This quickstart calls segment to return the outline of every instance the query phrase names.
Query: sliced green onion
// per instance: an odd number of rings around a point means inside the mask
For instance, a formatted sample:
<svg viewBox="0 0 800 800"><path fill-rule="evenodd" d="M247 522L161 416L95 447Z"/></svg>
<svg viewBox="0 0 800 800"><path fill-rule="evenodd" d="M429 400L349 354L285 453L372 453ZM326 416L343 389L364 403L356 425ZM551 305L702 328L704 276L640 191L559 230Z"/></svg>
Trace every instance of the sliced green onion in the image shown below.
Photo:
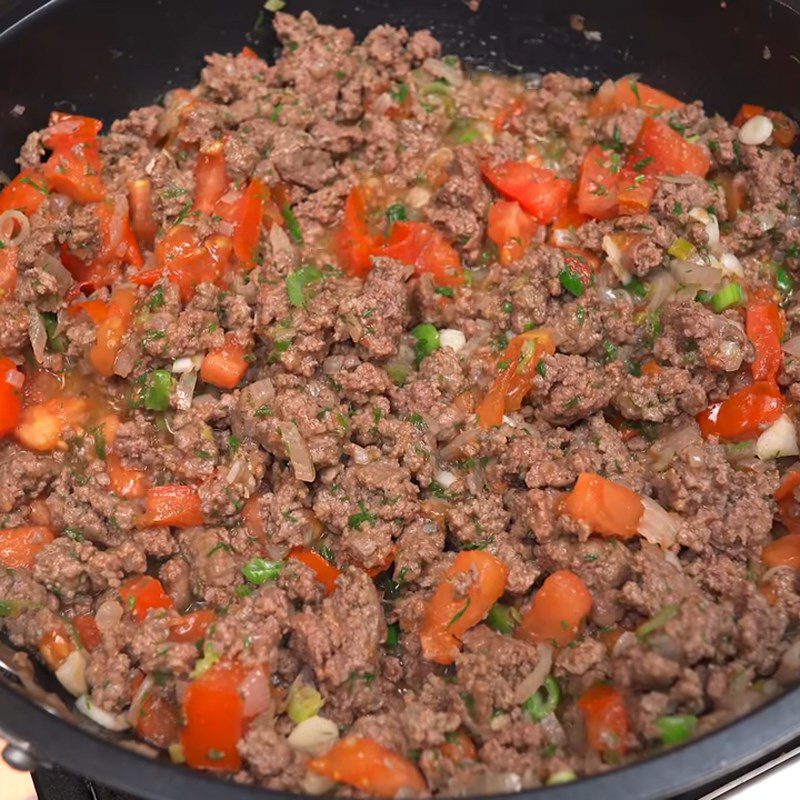
<svg viewBox="0 0 800 800"><path fill-rule="evenodd" d="M385 642L385 646L390 649L398 647L400 640L400 632L399 623L395 622L387 626L387 634Z"/></svg>
<svg viewBox="0 0 800 800"><path fill-rule="evenodd" d="M677 615L680 609L679 604L668 604L661 609L654 617L639 626L636 630L636 635L640 640L645 638L653 632L667 624L671 619Z"/></svg>
<svg viewBox="0 0 800 800"><path fill-rule="evenodd" d="M623 288L631 294L643 298L647 296L647 289L645 285L638 277L634 277L631 281L625 284Z"/></svg>
<svg viewBox="0 0 800 800"><path fill-rule="evenodd" d="M486 620L486 624L492 629L504 634L511 634L521 622L521 617L520 613L515 607L506 605L498 602L493 605L488 614Z"/></svg>
<svg viewBox="0 0 800 800"><path fill-rule="evenodd" d="M174 743L168 746L168 753L172 763L179 764L185 763L185 755L183 745L179 743Z"/></svg>
<svg viewBox="0 0 800 800"><path fill-rule="evenodd" d="M265 10L275 13L283 9L286 5L285 0L267 0L264 4Z"/></svg>
<svg viewBox="0 0 800 800"><path fill-rule="evenodd" d="M304 289L308 284L321 280L324 276L321 270L315 266L308 265L287 275L285 281L287 292L291 305L295 307L300 307L305 304Z"/></svg>
<svg viewBox="0 0 800 800"><path fill-rule="evenodd" d="M166 370L154 370L144 376L141 398L144 406L147 410L158 411L166 411L170 406L170 395L172 387L172 377L170 372Z"/></svg>
<svg viewBox="0 0 800 800"><path fill-rule="evenodd" d="M717 314L729 308L742 305L745 300L745 294L740 284L736 283L731 283L724 286L712 295L710 302L712 308Z"/></svg>
<svg viewBox="0 0 800 800"><path fill-rule="evenodd" d="M695 246L685 238L678 237L672 243L667 252L674 257L681 260L685 260L695 252Z"/></svg>
<svg viewBox="0 0 800 800"><path fill-rule="evenodd" d="M260 585L275 580L279 577L284 566L284 562L280 561L275 562L266 560L259 557L253 557L242 569L242 573L247 580L253 584Z"/></svg>
<svg viewBox="0 0 800 800"><path fill-rule="evenodd" d="M297 219L291 207L287 204L282 208L282 214L286 223L288 233L289 233L296 243L302 245L304 241L301 229Z"/></svg>
<svg viewBox="0 0 800 800"><path fill-rule="evenodd" d="M307 719L316 715L322 707L324 701L321 695L317 689L309 685L297 684L293 684L289 691L288 706L288 714L291 720L297 725Z"/></svg>
<svg viewBox="0 0 800 800"><path fill-rule="evenodd" d="M437 351L440 347L439 331L430 323L421 323L414 327L411 332L412 335L417 341L415 345L415 359L417 366L426 357Z"/></svg>
<svg viewBox="0 0 800 800"><path fill-rule="evenodd" d="M785 267L779 266L776 270L776 285L778 289L782 294L787 295L793 291L794 287L794 281L787 269Z"/></svg>
<svg viewBox="0 0 800 800"><path fill-rule="evenodd" d="M693 715L673 715L669 716L662 716L655 721L655 725L659 729L663 743L667 745L675 745L683 743L690 739L697 725L698 721L697 717Z"/></svg>
<svg viewBox="0 0 800 800"><path fill-rule="evenodd" d="M545 785L557 785L567 783L576 780L577 776L573 770L569 769L565 769L555 773L548 778Z"/></svg>
<svg viewBox="0 0 800 800"><path fill-rule="evenodd" d="M523 708L535 722L539 722L547 716L554 712L560 700L560 689L558 684L552 676L548 676L545 680L542 687L523 703Z"/></svg>
<svg viewBox="0 0 800 800"><path fill-rule="evenodd" d="M564 268L559 274L559 279L563 288L576 297L581 297L585 291L585 286L580 275L569 268Z"/></svg>
<svg viewBox="0 0 800 800"><path fill-rule="evenodd" d="M204 674L215 664L220 660L220 654L215 651L208 643L205 644L203 656L196 661L193 669L190 674L190 678L194 680L200 677Z"/></svg>

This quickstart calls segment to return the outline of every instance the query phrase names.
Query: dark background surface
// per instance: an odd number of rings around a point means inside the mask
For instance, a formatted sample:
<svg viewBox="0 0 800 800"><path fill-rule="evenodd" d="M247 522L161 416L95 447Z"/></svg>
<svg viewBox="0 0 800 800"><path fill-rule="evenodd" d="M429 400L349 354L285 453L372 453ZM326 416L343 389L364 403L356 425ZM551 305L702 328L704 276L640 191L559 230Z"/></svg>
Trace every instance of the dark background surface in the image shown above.
<svg viewBox="0 0 800 800"><path fill-rule="evenodd" d="M556 69L597 79L637 72L646 80L684 99L702 98L709 109L731 116L743 101L783 110L800 119L800 19L794 9L800 0L484 0L476 14L457 0L288 0L286 11L312 10L323 22L352 26L360 36L379 23L431 28L448 52L458 54L477 67L490 67L507 72L543 72ZM194 84L207 51L238 51L246 43L271 60L277 45L259 0L0 0L0 169L14 173L14 159L28 131L45 126L51 108L76 111L110 121L135 107L153 103L169 88ZM737 724L685 748L617 772L546 791L552 800L589 800L679 797L697 797L720 783L722 774L739 774L778 750L800 734L800 695L797 690ZM273 796L207 780L200 774L141 759L39 711L0 683L0 727L14 740L31 743L34 757L99 775L104 782L135 788L136 795L181 800L226 800ZM39 769L34 778L44 800L117 800L122 796L64 773ZM568 25L570 14L583 14L587 30L601 31L602 42L592 42ZM10 114L15 106L25 107L20 115Z"/></svg>

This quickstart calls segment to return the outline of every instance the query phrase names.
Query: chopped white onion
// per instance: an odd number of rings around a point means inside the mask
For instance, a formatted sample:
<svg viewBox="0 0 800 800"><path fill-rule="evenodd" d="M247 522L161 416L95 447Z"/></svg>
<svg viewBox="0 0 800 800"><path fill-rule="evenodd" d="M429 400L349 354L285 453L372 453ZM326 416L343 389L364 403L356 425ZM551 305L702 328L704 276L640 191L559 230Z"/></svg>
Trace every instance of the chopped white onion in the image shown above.
<svg viewBox="0 0 800 800"><path fill-rule="evenodd" d="M673 259L670 264L670 271L678 283L710 291L716 290L720 285L723 274L721 270L715 266L690 260Z"/></svg>
<svg viewBox="0 0 800 800"><path fill-rule="evenodd" d="M461 330L447 328L449 329L444 329L439 332L440 347L448 347L457 352L463 349L466 343L466 337Z"/></svg>
<svg viewBox="0 0 800 800"><path fill-rule="evenodd" d="M732 275L739 277L744 277L744 271L740 261L733 253L727 252L720 255L720 261L722 269L725 274Z"/></svg>
<svg viewBox="0 0 800 800"><path fill-rule="evenodd" d="M112 631L117 627L123 615L123 608L121 604L115 600L105 600L98 608L95 614L95 621L99 630L103 633Z"/></svg>
<svg viewBox="0 0 800 800"><path fill-rule="evenodd" d="M677 454L681 452L696 442L700 440L700 431L699 426L694 420L684 425L659 437L649 450L650 465L654 472L660 472L667 468Z"/></svg>
<svg viewBox="0 0 800 800"><path fill-rule="evenodd" d="M46 330L41 316L32 305L29 309L28 332L32 350L37 363L42 363L46 347L47 337Z"/></svg>
<svg viewBox="0 0 800 800"><path fill-rule="evenodd" d="M8 371L5 376L4 381L15 389L20 390L23 388L25 380L25 375L18 370L14 369Z"/></svg>
<svg viewBox="0 0 800 800"><path fill-rule="evenodd" d="M612 656L616 657L637 643L637 637L632 631L624 631L615 642L612 649Z"/></svg>
<svg viewBox="0 0 800 800"><path fill-rule="evenodd" d="M316 472L307 443L294 423L282 421L279 424L280 432L297 480L308 482L313 482L316 476Z"/></svg>
<svg viewBox="0 0 800 800"><path fill-rule="evenodd" d="M197 371L184 372L179 379L176 388L176 406L178 410L185 411L190 410L198 376Z"/></svg>
<svg viewBox="0 0 800 800"><path fill-rule="evenodd" d="M271 705L271 691L269 679L261 668L257 667L246 676L240 687L240 692L243 699L243 713L246 718L252 718L267 711Z"/></svg>
<svg viewBox="0 0 800 800"><path fill-rule="evenodd" d="M800 455L794 422L788 415L783 414L768 428L758 438L756 444L756 454L760 460L766 460L793 455Z"/></svg>
<svg viewBox="0 0 800 800"><path fill-rule="evenodd" d="M612 235L605 235L602 240L602 246L608 261L614 273L623 285L630 282L632 278L631 273L623 267L623 253L620 247L616 243Z"/></svg>
<svg viewBox="0 0 800 800"><path fill-rule="evenodd" d="M745 122L739 130L738 134L738 138L741 143L755 146L760 145L766 142L772 134L773 130L773 123L767 116L759 114L752 117Z"/></svg>
<svg viewBox="0 0 800 800"><path fill-rule="evenodd" d="M563 746L567 744L567 737L564 729L560 722L554 713L550 713L540 720L540 725L546 740L550 745Z"/></svg>
<svg viewBox="0 0 800 800"><path fill-rule="evenodd" d="M650 280L649 297L646 309L648 313L659 309L664 303L673 298L678 287L678 285L672 274L663 270L658 270L652 274Z"/></svg>
<svg viewBox="0 0 800 800"><path fill-rule="evenodd" d="M63 295L73 284L73 278L71 274L58 259L43 251L37 259L37 265L54 278L58 287L59 293Z"/></svg>
<svg viewBox="0 0 800 800"><path fill-rule="evenodd" d="M651 543L666 549L675 543L678 525L674 517L655 501L648 497L641 497L644 510L639 523L638 532L641 536Z"/></svg>
<svg viewBox="0 0 800 800"><path fill-rule="evenodd" d="M30 233L30 223L26 215L19 211L14 209L10 209L0 213L0 241L2 241L4 247L16 247L23 243L28 237Z"/></svg>
<svg viewBox="0 0 800 800"><path fill-rule="evenodd" d="M328 751L336 742L339 738L339 729L337 724L329 719L315 715L299 723L292 731L287 738L288 745L295 750L310 756L318 756Z"/></svg>
<svg viewBox="0 0 800 800"><path fill-rule="evenodd" d="M534 668L518 685L515 690L515 703L522 704L529 698L540 688L551 671L553 660L553 650L551 646L547 644L540 644L537 649L538 660Z"/></svg>
<svg viewBox="0 0 800 800"><path fill-rule="evenodd" d="M569 228L554 229L551 233L553 244L557 247L573 246L577 244L577 238L574 231Z"/></svg>
<svg viewBox="0 0 800 800"><path fill-rule="evenodd" d="M439 470L435 477L436 482L445 489L449 488L454 483L457 481L457 476L453 473L447 470Z"/></svg>
<svg viewBox="0 0 800 800"><path fill-rule="evenodd" d="M421 67L435 77L444 79L448 83L453 86L457 87L462 85L464 81L463 75L459 67L452 66L439 59L426 58Z"/></svg>
<svg viewBox="0 0 800 800"><path fill-rule="evenodd" d="M421 186L417 186L409 190L405 197L405 203L410 207L417 210L427 205L431 198L431 192L426 188Z"/></svg>
<svg viewBox="0 0 800 800"><path fill-rule="evenodd" d="M796 357L800 357L800 335L792 337L783 343L782 348L784 352Z"/></svg>
<svg viewBox="0 0 800 800"><path fill-rule="evenodd" d="M195 356L190 357L183 357L175 360L170 370L174 373L185 373L194 370L198 367Z"/></svg>
<svg viewBox="0 0 800 800"><path fill-rule="evenodd" d="M244 466L242 459L238 458L233 461L225 478L226 483L232 484L236 481Z"/></svg>
<svg viewBox="0 0 800 800"><path fill-rule="evenodd" d="M85 676L86 662L85 657L82 651L77 649L72 651L66 659L58 668L55 672L55 676L64 688L77 698L88 693L88 687Z"/></svg>
<svg viewBox="0 0 800 800"><path fill-rule="evenodd" d="M124 715L112 714L93 704L87 693L77 698L75 705L79 711L99 725L109 730L119 732L127 729L131 726Z"/></svg>
<svg viewBox="0 0 800 800"><path fill-rule="evenodd" d="M264 378L247 385L242 389L240 397L242 401L255 410L271 402L275 396L274 386L270 378Z"/></svg>
<svg viewBox="0 0 800 800"><path fill-rule="evenodd" d="M713 250L719 245L720 232L718 220L716 216L709 213L705 208L699 207L695 207L688 212L688 216L704 225L706 231L709 248Z"/></svg>
<svg viewBox="0 0 800 800"><path fill-rule="evenodd" d="M135 726L139 717L142 705L149 694L155 685L155 681L152 675L147 675L141 683L132 698L130 706L126 714L127 719L131 726Z"/></svg>

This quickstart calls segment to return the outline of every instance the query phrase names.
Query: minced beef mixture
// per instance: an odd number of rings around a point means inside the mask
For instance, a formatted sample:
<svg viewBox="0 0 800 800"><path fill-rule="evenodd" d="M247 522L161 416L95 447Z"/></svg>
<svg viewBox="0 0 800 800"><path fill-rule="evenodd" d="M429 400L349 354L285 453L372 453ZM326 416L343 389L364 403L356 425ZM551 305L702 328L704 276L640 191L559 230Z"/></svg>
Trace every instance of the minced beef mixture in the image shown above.
<svg viewBox="0 0 800 800"><path fill-rule="evenodd" d="M0 625L12 643L52 669L84 716L179 762L273 789L321 794L396 796L485 794L574 780L689 740L746 712L791 685L800 674L800 477L794 404L800 397L800 305L793 287L800 264L800 170L790 148L796 125L781 113L745 104L733 125L629 77L601 85L555 73L534 81L466 71L429 33L378 26L359 44L350 32L278 12L274 21L284 52L274 65L252 52L209 56L199 84L101 129L100 121L57 112L22 148L19 174L0 195Z"/></svg>

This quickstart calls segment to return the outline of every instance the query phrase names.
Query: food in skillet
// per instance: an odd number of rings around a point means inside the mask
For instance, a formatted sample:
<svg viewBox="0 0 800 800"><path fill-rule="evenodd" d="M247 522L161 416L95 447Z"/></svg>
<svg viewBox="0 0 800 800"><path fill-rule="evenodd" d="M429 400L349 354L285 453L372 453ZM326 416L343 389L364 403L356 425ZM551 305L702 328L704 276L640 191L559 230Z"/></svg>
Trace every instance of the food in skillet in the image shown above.
<svg viewBox="0 0 800 800"><path fill-rule="evenodd" d="M0 193L1 464L0 613L6 634L53 670L83 714L192 766L280 790L384 797L498 792L567 781L673 746L738 716L797 681L800 665L800 476L794 404L800 392L800 316L793 286L800 261L799 171L790 149L796 125L780 113L745 105L733 125L629 77L594 89L588 80L552 74L535 81L465 71L428 33L378 27L362 43L305 15L275 15L284 55L272 66L252 51L209 57L199 85L111 124L58 112L22 148L20 174Z"/></svg>

